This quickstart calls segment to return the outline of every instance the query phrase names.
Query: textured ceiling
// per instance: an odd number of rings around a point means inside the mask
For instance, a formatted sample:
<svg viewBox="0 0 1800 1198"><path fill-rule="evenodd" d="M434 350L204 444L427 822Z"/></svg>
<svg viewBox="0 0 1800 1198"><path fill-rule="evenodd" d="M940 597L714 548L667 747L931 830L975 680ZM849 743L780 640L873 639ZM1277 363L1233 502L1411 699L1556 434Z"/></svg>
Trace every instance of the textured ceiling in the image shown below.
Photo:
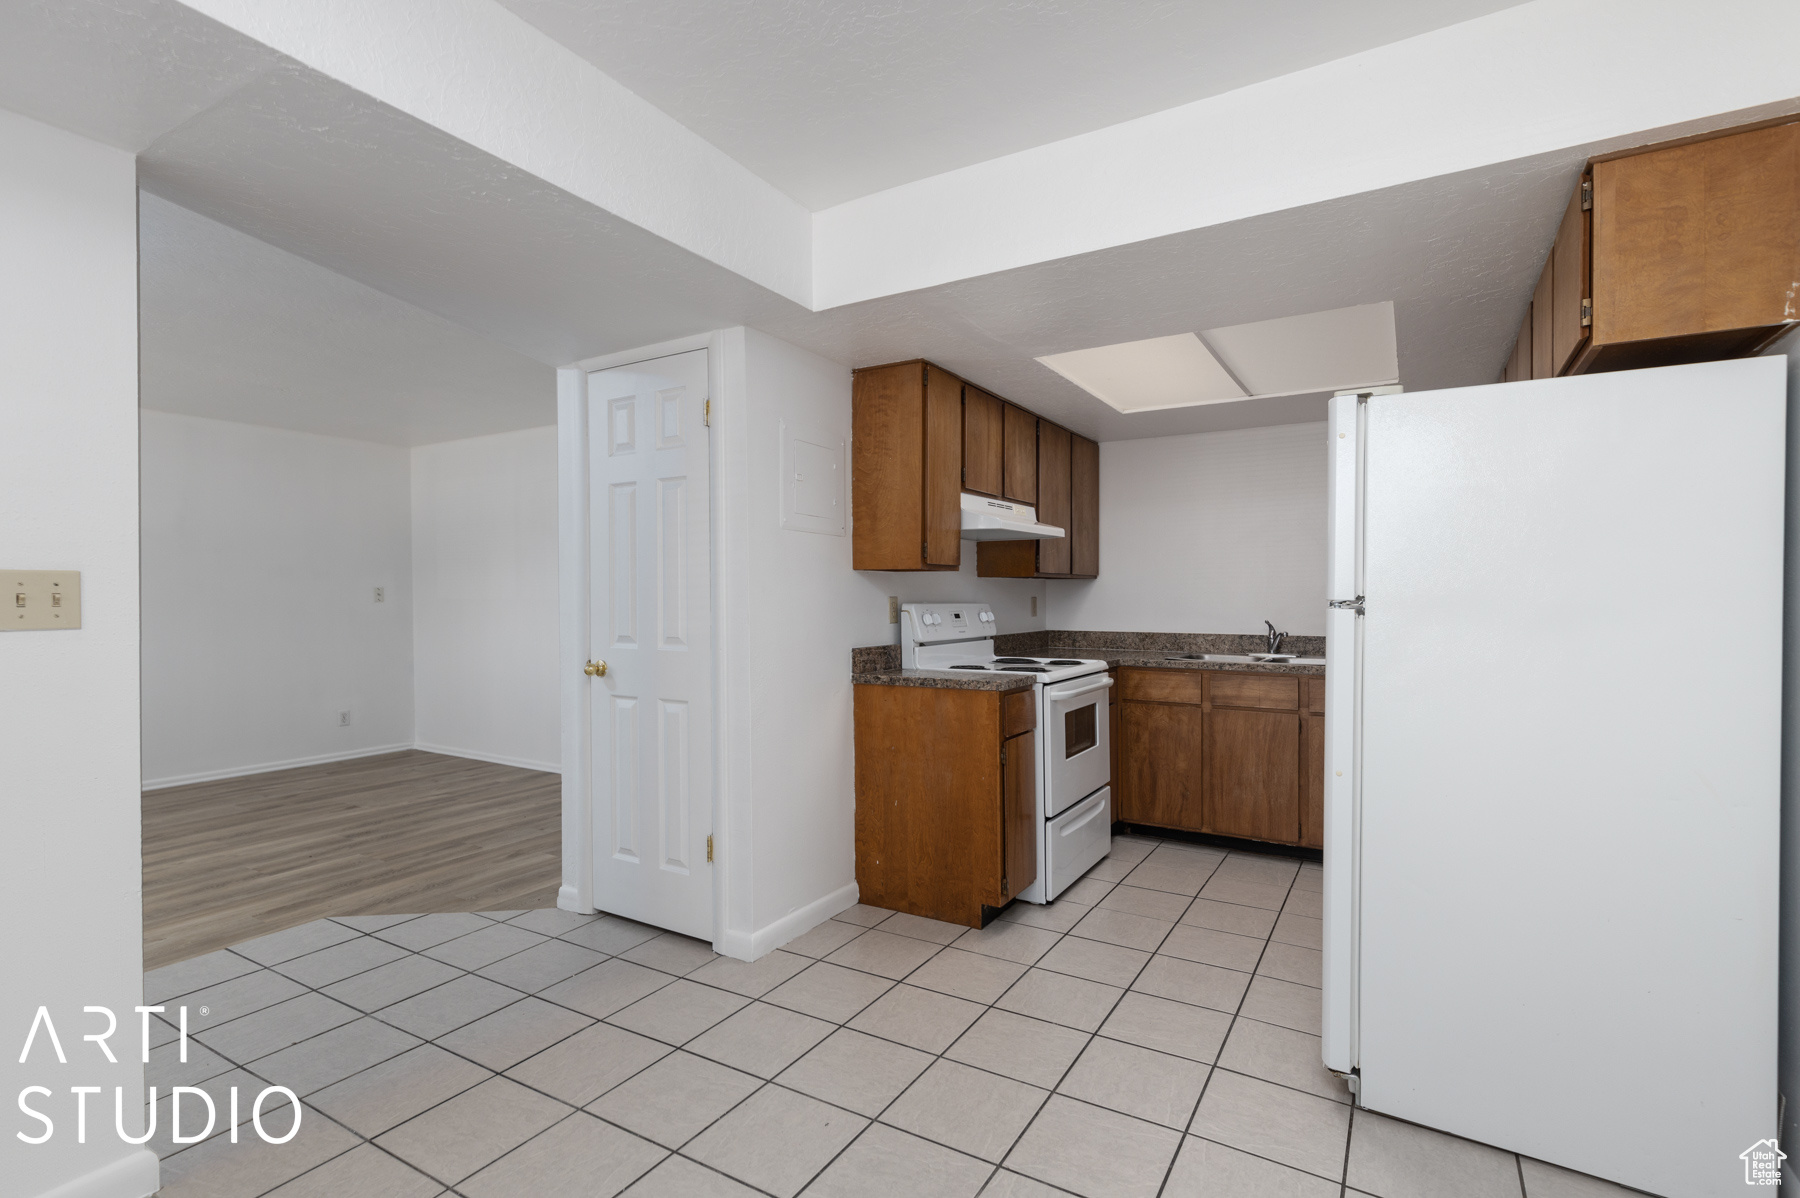
<svg viewBox="0 0 1800 1198"><path fill-rule="evenodd" d="M555 422L554 370L443 318L151 195L140 199L141 402L147 408L401 445L418 445Z"/></svg>
<svg viewBox="0 0 1800 1198"><path fill-rule="evenodd" d="M899 184L1157 112L1514 6L1519 0L1136 0L499 0L508 8L808 207L815 210Z"/></svg>

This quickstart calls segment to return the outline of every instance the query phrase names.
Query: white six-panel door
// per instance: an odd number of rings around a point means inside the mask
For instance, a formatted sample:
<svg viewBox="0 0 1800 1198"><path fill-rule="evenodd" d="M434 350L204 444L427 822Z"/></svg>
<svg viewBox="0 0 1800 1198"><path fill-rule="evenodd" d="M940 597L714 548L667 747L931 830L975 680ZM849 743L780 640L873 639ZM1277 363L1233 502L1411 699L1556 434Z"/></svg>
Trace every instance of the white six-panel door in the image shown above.
<svg viewBox="0 0 1800 1198"><path fill-rule="evenodd" d="M714 931L711 873L707 847L711 826L711 625L709 549L709 446L704 414L707 397L707 350L696 350L588 375L592 589L591 660L607 664L605 674L591 678L594 904L601 910L711 941Z"/></svg>

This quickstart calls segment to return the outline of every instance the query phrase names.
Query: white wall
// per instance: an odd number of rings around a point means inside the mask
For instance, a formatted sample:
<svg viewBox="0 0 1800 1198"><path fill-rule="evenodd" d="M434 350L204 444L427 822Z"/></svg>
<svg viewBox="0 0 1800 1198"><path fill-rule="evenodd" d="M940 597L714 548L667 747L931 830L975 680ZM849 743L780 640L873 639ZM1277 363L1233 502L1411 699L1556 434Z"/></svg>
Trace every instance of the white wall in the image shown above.
<svg viewBox="0 0 1800 1198"><path fill-rule="evenodd" d="M143 414L143 550L144 778L150 786L406 748L413 742L409 455L405 448L146 410ZM351 710L350 726L338 726L338 711ZM385 602L374 603L374 588L385 589Z"/></svg>
<svg viewBox="0 0 1800 1198"><path fill-rule="evenodd" d="M11 1114L0 1140L0 1173L9 1194L40 1195L67 1184L100 1198L135 1198L157 1189L155 1155L123 1144L112 1132L113 1086L141 1097L144 1077L137 1051L122 1051L111 1065L81 1035L104 1027L80 1008L100 1004L121 1015L121 1032L137 1023L130 1010L142 1001L141 856L139 806L136 214L135 164L131 155L0 111L0 351L0 568L77 569L83 576L80 630L0 633L0 808L7 831L0 838L0 910L5 910L4 967L0 974L0 1091ZM17 1052L40 1004L50 1008L70 1063L59 1066L41 1043L23 1065ZM37 1101L57 1125L51 1141L31 1147L11 1133L40 1131L13 1103L31 1084L52 1087L55 1097ZM71 1085L101 1085L86 1146L76 1144Z"/></svg>
<svg viewBox="0 0 1800 1198"><path fill-rule="evenodd" d="M964 543L961 573L858 573L851 566L851 538L781 528L780 429L783 420L851 437L850 370L751 329L728 338L738 361L725 386L740 395L743 420L714 441L720 523L716 529L724 595L737 606L723 613L729 692L724 707L732 722L726 760L740 763L731 785L748 785L747 822L730 826L727 922L721 942L755 954L774 948L854 899L854 785L850 649L895 642L895 627L887 621L887 595L913 600L972 599L992 603L1004 630L1044 628L1043 582L975 578L973 543ZM1038 618L1028 616L1032 596L1040 598Z"/></svg>
<svg viewBox="0 0 1800 1198"><path fill-rule="evenodd" d="M560 761L558 710L557 443L554 425L413 448L411 460L415 740L419 748L544 770L557 771Z"/></svg>
<svg viewBox="0 0 1800 1198"><path fill-rule="evenodd" d="M1100 450L1100 574L1095 581L1050 582L1050 627L1072 630L1231 633L1262 633L1264 618L1296 635L1324 635L1327 505L1325 424L1317 423L1102 443Z"/></svg>

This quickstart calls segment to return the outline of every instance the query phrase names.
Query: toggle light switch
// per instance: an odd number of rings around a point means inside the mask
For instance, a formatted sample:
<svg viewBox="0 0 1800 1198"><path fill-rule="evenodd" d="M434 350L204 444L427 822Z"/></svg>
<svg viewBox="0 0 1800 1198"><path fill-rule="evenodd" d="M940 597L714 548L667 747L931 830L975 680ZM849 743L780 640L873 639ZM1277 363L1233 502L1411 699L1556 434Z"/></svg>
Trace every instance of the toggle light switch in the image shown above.
<svg viewBox="0 0 1800 1198"><path fill-rule="evenodd" d="M0 574L14 598L12 609L6 609L6 618L0 620L0 630L11 631L77 629L81 627L80 606L80 573L76 571L5 571Z"/></svg>

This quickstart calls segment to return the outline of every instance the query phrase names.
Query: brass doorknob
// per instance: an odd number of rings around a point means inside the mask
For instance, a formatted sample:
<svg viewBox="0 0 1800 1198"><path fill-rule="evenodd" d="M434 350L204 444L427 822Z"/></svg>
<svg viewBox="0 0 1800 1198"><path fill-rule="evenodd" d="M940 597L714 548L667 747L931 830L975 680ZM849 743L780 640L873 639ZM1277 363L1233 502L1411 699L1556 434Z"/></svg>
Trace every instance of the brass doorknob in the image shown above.
<svg viewBox="0 0 1800 1198"><path fill-rule="evenodd" d="M604 660L598 661L589 660L586 664L584 671L586 675L597 677L604 676L607 672L607 664Z"/></svg>

